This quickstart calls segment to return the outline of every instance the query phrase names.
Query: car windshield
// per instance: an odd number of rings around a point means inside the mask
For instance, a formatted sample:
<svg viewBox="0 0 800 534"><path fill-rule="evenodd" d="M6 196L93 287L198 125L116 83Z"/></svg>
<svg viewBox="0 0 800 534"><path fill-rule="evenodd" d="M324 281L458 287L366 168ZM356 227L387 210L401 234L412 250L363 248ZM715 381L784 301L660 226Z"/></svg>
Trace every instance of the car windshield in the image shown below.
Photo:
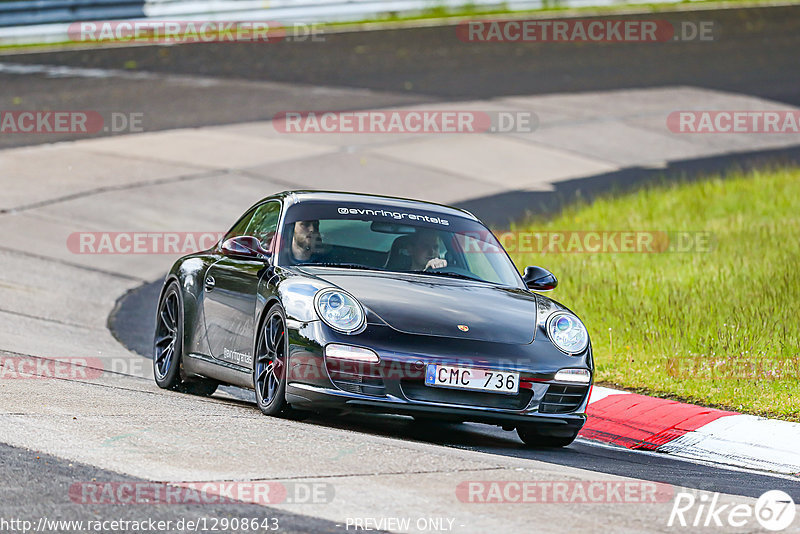
<svg viewBox="0 0 800 534"><path fill-rule="evenodd" d="M421 210L357 204L301 203L288 209L284 224L278 261L279 265L311 265L408 273L485 282L506 286L521 287L520 278L513 264L490 231L476 220Z"/></svg>

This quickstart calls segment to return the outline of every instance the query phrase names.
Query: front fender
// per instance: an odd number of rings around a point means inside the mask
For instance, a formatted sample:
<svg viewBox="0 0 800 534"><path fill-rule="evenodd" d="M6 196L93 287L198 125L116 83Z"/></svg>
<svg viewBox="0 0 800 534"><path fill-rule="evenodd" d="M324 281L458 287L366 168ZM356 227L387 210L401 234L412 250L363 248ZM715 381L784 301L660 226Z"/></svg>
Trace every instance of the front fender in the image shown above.
<svg viewBox="0 0 800 534"><path fill-rule="evenodd" d="M327 287L331 287L331 284L320 280L298 276L289 276L278 282L278 297L283 305L287 319L307 323L319 319L314 307L314 297L319 290Z"/></svg>

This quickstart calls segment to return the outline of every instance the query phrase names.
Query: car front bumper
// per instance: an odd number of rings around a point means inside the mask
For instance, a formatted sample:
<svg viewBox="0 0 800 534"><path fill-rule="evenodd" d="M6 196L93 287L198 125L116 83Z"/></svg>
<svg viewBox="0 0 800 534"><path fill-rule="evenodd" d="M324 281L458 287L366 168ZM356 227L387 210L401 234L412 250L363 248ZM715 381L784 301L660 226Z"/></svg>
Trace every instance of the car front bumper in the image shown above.
<svg viewBox="0 0 800 534"><path fill-rule="evenodd" d="M581 357L568 356L553 348L549 342L518 347L495 344L463 344L443 338L420 343L420 337L389 332L389 327L373 327L358 336L341 336L317 321L290 331L290 362L286 394L288 403L297 408L318 411L391 413L454 421L469 421L501 425L506 427L532 423L541 434L559 436L573 435L585 424L590 385L553 381L556 370L569 367L591 368L590 348ZM449 365L520 372L519 392L513 395L426 386L424 380L426 366L432 364ZM324 356L323 347L330 342L370 348L380 357L380 364L334 364ZM487 359L486 354L498 355Z"/></svg>
<svg viewBox="0 0 800 534"><path fill-rule="evenodd" d="M318 411L333 410L340 413L359 412L368 412L407 415L447 421L467 421L505 426L535 425L543 435L564 436L576 434L586 421L586 413L554 414L542 414L534 412L520 413L475 406L469 406L413 402L393 397L375 397L350 393L335 389L329 389L303 384L291 384L287 384L287 401L295 408Z"/></svg>

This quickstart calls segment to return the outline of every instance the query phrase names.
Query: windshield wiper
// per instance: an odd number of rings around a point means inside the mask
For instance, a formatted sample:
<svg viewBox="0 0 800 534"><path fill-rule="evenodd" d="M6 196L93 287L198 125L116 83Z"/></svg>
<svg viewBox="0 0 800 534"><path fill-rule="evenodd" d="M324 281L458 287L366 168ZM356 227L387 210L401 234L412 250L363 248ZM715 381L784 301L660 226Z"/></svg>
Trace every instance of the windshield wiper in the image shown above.
<svg viewBox="0 0 800 534"><path fill-rule="evenodd" d="M445 271L415 270L417 271L404 271L416 274L423 274L440 276L444 276L454 278L469 280L473 281L486 282L486 281L479 278L469 276L463 274Z"/></svg>

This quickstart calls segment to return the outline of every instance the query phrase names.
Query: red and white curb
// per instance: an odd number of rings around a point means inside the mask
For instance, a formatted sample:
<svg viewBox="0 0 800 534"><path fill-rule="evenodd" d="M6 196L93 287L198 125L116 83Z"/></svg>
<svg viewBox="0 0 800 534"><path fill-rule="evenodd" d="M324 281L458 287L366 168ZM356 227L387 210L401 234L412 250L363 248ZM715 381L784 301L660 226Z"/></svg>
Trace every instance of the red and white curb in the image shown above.
<svg viewBox="0 0 800 534"><path fill-rule="evenodd" d="M592 391L588 408L588 421L580 433L580 437L635 449L656 451L684 458L785 474L800 476L800 423L776 420L698 406L595 386Z"/></svg>

